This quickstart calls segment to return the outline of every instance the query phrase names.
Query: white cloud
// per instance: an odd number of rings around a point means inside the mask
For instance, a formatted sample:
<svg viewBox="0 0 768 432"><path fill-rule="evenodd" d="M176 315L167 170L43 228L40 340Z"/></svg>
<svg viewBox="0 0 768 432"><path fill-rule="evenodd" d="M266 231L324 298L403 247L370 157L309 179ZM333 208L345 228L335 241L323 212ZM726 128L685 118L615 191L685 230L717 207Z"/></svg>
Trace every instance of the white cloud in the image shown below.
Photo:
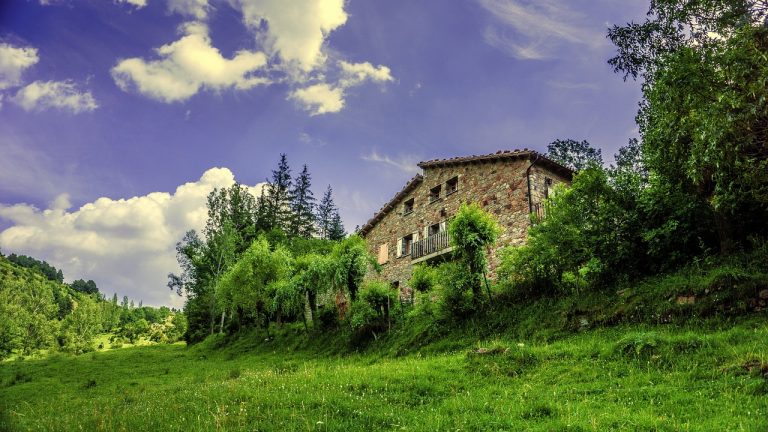
<svg viewBox="0 0 768 432"><path fill-rule="evenodd" d="M125 3L134 6L138 9L142 8L146 6L147 6L147 0L115 0L119 3Z"/></svg>
<svg viewBox="0 0 768 432"><path fill-rule="evenodd" d="M319 83L308 87L294 90L289 96L289 98L298 101L304 108L310 112L312 116L328 113L335 113L341 111L345 104L344 97L344 93L342 87L332 87L328 84L324 83Z"/></svg>
<svg viewBox="0 0 768 432"><path fill-rule="evenodd" d="M294 90L288 97L296 101L313 116L328 113L335 113L341 111L345 105L345 90L351 87L358 86L369 80L375 82L383 83L393 80L390 69L381 65L374 67L370 62L358 63L351 63L339 60L338 64L340 72L338 82L334 85L322 82Z"/></svg>
<svg viewBox="0 0 768 432"><path fill-rule="evenodd" d="M239 0L238 3L243 14L243 19L247 26L257 33L260 39L264 39L270 48L270 53L278 53L284 62L296 65L300 71L308 72L323 65L327 57L323 52L323 44L330 33L347 22L348 16L344 9L344 0L292 0L288 6L284 0ZM261 30L265 28L264 23L266 23L266 34Z"/></svg>
<svg viewBox="0 0 768 432"><path fill-rule="evenodd" d="M21 72L39 62L38 49L31 47L15 47L6 43L0 43L0 90L21 84Z"/></svg>
<svg viewBox="0 0 768 432"><path fill-rule="evenodd" d="M258 85L279 83L288 85L288 98L295 101L312 115L340 112L345 106L345 89L368 82L384 83L393 81L391 70L385 65L374 66L369 62L353 63L338 59L338 54L329 62L326 45L329 34L346 23L348 16L344 9L345 0L292 0L289 6L284 0L229 0L242 13L243 21L253 36L257 50L237 52L232 59L225 59L209 38L208 26L203 22L208 18L210 7L207 0L169 0L168 9L196 20L182 25L182 38L156 49L159 59L132 58L120 60L112 69L112 76L116 84L124 91L135 89L141 94L166 103L184 101L205 89L217 91L227 89L246 90Z"/></svg>
<svg viewBox="0 0 768 432"><path fill-rule="evenodd" d="M169 11L183 15L192 17L198 20L204 20L208 17L209 5L207 0L168 0L168 7Z"/></svg>
<svg viewBox="0 0 768 432"><path fill-rule="evenodd" d="M384 164L395 168L406 173L417 174L420 170L417 165L418 159L411 156L406 156L394 159L389 156L380 154L375 150L367 155L362 156L361 159L365 161Z"/></svg>
<svg viewBox="0 0 768 432"><path fill-rule="evenodd" d="M179 271L175 256L175 245L189 229L201 230L207 217L206 196L214 187L228 187L235 182L231 170L224 168L214 168L205 172L199 180L179 186L174 193L156 192L128 199L101 198L69 212L70 203L67 194L58 196L45 211L26 204L0 205L0 216L14 225L0 233L0 245L5 253L22 253L46 260L63 271L68 280L82 278L95 280L103 293L109 295L113 292L139 300L143 299L145 304L181 306L182 300L166 287L167 273ZM255 195L260 194L261 184L250 188Z"/></svg>
<svg viewBox="0 0 768 432"><path fill-rule="evenodd" d="M393 81L390 68L382 65L375 67L369 62L359 63L351 63L344 61L338 62L342 72L340 83L343 87L349 87L361 84L368 80L381 83L391 81Z"/></svg>
<svg viewBox="0 0 768 432"><path fill-rule="evenodd" d="M13 98L14 101L27 111L37 110L38 111L53 108L69 111L73 113L78 113L95 110L98 106L94 97L89 91L80 91L71 81L35 81L19 90Z"/></svg>
<svg viewBox="0 0 768 432"><path fill-rule="evenodd" d="M478 0L482 7L491 13L498 22L485 28L484 37L486 43L508 53L513 57L525 60L536 60L552 57L563 45L578 45L595 50L606 45L603 28L592 28L581 23L585 17L570 10L567 0Z"/></svg>
<svg viewBox="0 0 768 432"><path fill-rule="evenodd" d="M165 102L183 101L196 94L201 88L205 88L218 91L230 88L242 90L251 88L260 84L266 84L270 80L255 74L266 66L267 60L265 53L243 50L237 52L231 60L223 57L219 50L212 46L207 26L201 23L188 23L182 27L185 35L177 41L160 47L157 52L161 59L148 61L138 58L131 58L120 61L111 71L113 78L119 87L125 91L133 87L146 96Z"/></svg>

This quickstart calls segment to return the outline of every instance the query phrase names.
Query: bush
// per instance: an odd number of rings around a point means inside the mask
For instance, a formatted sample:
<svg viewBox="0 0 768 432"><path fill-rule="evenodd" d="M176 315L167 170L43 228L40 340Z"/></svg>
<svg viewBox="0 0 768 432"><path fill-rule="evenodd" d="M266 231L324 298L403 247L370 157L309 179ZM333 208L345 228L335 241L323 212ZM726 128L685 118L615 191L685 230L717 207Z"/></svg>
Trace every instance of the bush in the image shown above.
<svg viewBox="0 0 768 432"><path fill-rule="evenodd" d="M456 317L461 318L470 316L476 310L474 298L468 287L473 280L461 264L452 262L442 264L437 268L438 294L439 309L442 315L446 318Z"/></svg>
<svg viewBox="0 0 768 432"><path fill-rule="evenodd" d="M435 268L424 264L414 266L412 272L412 276L409 282L410 286L416 291L421 292L428 292L437 284L437 274Z"/></svg>

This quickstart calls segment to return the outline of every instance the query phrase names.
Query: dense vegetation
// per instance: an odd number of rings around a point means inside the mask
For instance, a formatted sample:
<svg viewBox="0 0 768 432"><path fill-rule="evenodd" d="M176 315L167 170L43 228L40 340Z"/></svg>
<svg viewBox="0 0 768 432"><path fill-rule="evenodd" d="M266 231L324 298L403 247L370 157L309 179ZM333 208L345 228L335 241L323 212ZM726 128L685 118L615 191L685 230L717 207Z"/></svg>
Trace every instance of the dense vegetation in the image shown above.
<svg viewBox="0 0 768 432"><path fill-rule="evenodd" d="M104 333L112 333L112 347L127 343L134 343L143 337L158 342L173 342L180 339L185 331L185 316L180 313L174 313L167 307L155 308L141 305L137 307L126 296L119 304L116 293L109 302L98 291L93 281L76 280L70 285L61 282L58 276L51 281L50 274L61 275L61 271L41 272L54 267L42 261L22 256L22 262L33 264L23 266L0 255L0 360L13 356L22 357L59 350L76 354L95 350L97 336Z"/></svg>
<svg viewBox="0 0 768 432"><path fill-rule="evenodd" d="M429 314L410 318L409 325L396 327L358 351L343 332L322 332L307 336L302 324L274 328L268 341L263 330L246 331L236 336L214 336L194 346L162 345L99 352L78 357L55 355L44 360L5 363L0 369L0 429L15 430L342 430L617 430L731 430L760 431L768 427L768 378L767 326L764 317L696 318L705 305L668 302L668 295L691 288L729 290L721 285L728 266L690 267L672 275L632 287L625 297L603 296L550 298L523 303L504 297L473 319L436 321ZM640 313L649 324L625 324L604 328L606 322L638 321L628 313ZM751 268L742 278L768 277ZM670 320L679 324L658 326Z"/></svg>

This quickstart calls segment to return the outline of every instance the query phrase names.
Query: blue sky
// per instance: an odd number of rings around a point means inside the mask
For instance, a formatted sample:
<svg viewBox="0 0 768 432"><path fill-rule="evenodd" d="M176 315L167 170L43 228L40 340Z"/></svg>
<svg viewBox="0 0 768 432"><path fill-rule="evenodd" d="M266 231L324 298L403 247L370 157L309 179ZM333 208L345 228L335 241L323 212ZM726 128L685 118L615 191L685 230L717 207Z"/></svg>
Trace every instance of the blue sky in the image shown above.
<svg viewBox="0 0 768 432"><path fill-rule="evenodd" d="M604 33L610 24L643 19L648 1L594 0L390 0L386 1L340 0L14 0L0 6L0 249L48 259L70 278L93 278L108 295L115 291L152 304L181 304L164 288L165 274L176 270L172 247L186 229L200 227L205 195L210 188L237 181L258 188L285 152L295 173L308 164L317 196L330 184L349 230L364 222L414 174L418 160L527 148L543 151L556 138L587 139L609 157L637 133L634 118L640 96L638 83L624 82L605 62L614 52Z"/></svg>

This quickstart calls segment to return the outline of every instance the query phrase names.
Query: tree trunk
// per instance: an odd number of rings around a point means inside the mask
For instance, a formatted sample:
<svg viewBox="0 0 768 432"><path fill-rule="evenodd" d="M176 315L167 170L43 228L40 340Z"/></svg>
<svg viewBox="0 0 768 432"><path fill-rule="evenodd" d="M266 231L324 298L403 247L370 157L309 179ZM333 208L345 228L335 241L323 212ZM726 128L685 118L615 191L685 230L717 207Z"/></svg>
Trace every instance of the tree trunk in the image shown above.
<svg viewBox="0 0 768 432"><path fill-rule="evenodd" d="M308 298L309 304L312 323L313 330L317 328L317 293L309 290L308 294Z"/></svg>
<svg viewBox="0 0 768 432"><path fill-rule="evenodd" d="M719 211L715 211L714 214L720 245L720 253L724 255L730 254L735 249L734 234L734 229L731 217L728 216Z"/></svg>
<svg viewBox="0 0 768 432"><path fill-rule="evenodd" d="M226 310L224 309L222 312L220 323L220 328L219 333L222 334L223 334L223 327L225 319L225 314Z"/></svg>

